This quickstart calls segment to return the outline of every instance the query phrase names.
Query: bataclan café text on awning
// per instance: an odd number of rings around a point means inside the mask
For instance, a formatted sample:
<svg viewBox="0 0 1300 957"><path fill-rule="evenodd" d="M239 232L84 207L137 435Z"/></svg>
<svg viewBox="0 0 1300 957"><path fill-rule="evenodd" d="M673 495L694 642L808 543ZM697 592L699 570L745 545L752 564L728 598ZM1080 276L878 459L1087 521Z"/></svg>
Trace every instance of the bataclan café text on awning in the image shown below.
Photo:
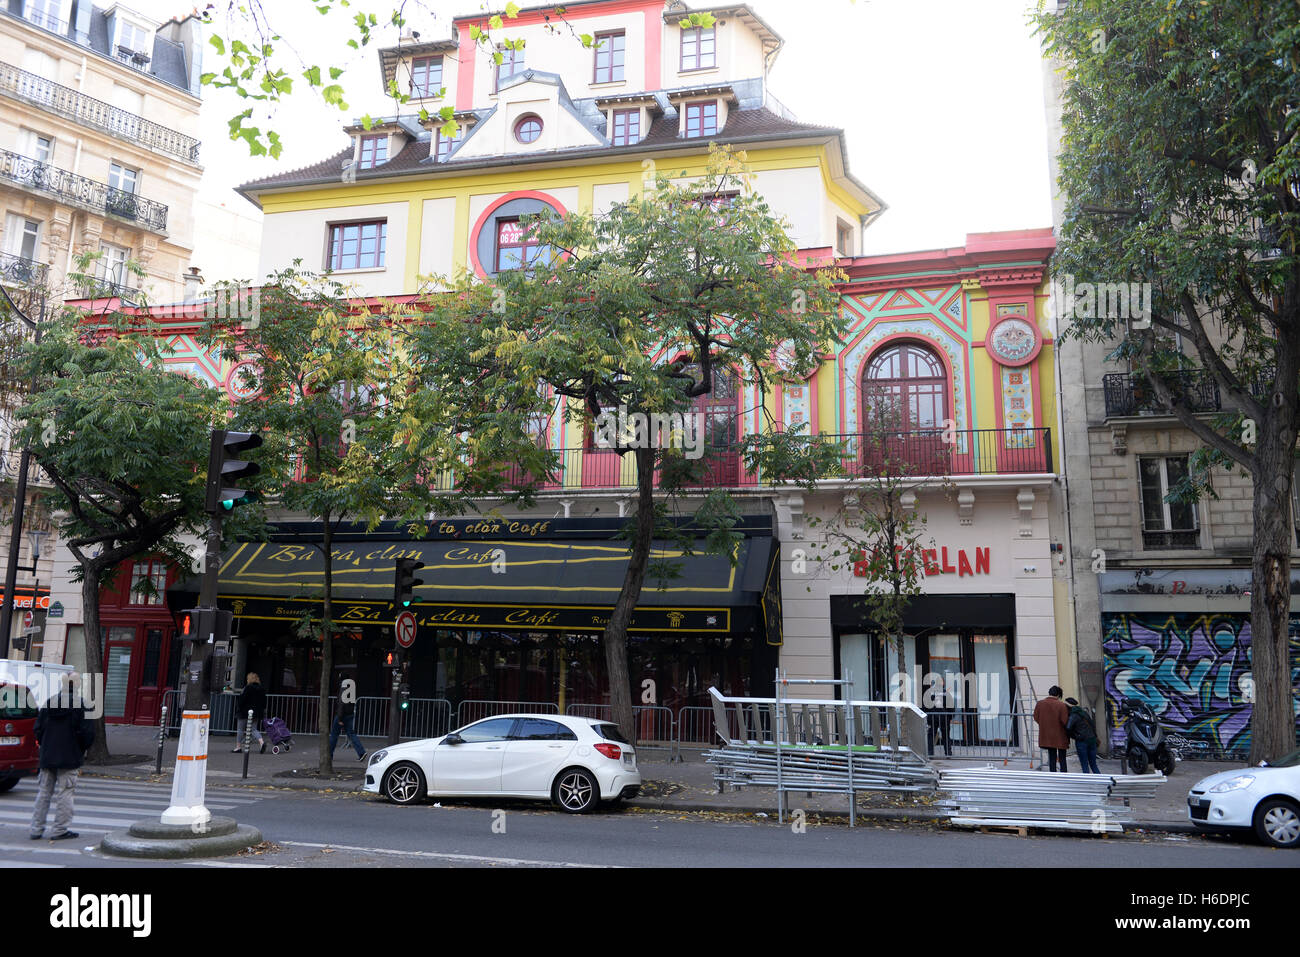
<svg viewBox="0 0 1300 957"><path fill-rule="evenodd" d="M416 540L389 522L369 534L360 526L341 529L334 538L333 617L339 632L376 635L393 625L394 561L405 556L423 562L411 610L417 618L416 661L420 660L419 646L447 636L510 633L597 635L603 631L621 589L628 562L628 544L618 536L623 520L591 518L561 520L481 518L432 521L427 535ZM628 632L634 644L643 636L724 644L746 658L744 670L769 685L781 634L779 548L768 517L749 516L738 523L734 558L705 552L703 539L696 540L689 554L669 543L655 543L645 583ZM324 573L318 524L279 524L268 542L237 543L224 554L219 581L219 603L234 613L240 638L279 632L308 612L320 615ZM176 611L197 601L198 579L193 577L169 590L169 605ZM659 565L673 566L676 575L662 575Z"/></svg>

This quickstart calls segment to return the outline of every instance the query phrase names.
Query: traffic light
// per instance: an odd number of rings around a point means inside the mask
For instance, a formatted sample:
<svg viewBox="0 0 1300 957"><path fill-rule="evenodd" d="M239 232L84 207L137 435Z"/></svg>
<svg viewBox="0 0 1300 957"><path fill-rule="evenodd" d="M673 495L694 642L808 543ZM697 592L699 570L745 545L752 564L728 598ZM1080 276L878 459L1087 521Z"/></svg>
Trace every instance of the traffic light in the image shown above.
<svg viewBox="0 0 1300 957"><path fill-rule="evenodd" d="M253 499L253 493L232 485L238 480L252 477L260 472L258 464L235 458L238 453L260 447L263 443L261 436L255 433L218 430L212 433L206 489L205 509L210 514L217 514L223 510L228 511Z"/></svg>
<svg viewBox="0 0 1300 957"><path fill-rule="evenodd" d="M417 569L424 567L424 563L412 558L398 558L396 562L395 577L395 593L394 603L399 609L409 607L413 600L413 592L414 588L424 583L422 579L413 577Z"/></svg>
<svg viewBox="0 0 1300 957"><path fill-rule="evenodd" d="M409 709L409 700L410 690L408 685L404 683L400 687L399 691L400 697L400 709L404 711Z"/></svg>
<svg viewBox="0 0 1300 957"><path fill-rule="evenodd" d="M397 668L396 660L396 656L395 652L390 650L386 655L384 667L387 668Z"/></svg>
<svg viewBox="0 0 1300 957"><path fill-rule="evenodd" d="M207 641L210 637L217 642L230 640L233 623L233 613L227 610L208 608L194 608L183 611L181 615L181 624L179 637L190 640Z"/></svg>

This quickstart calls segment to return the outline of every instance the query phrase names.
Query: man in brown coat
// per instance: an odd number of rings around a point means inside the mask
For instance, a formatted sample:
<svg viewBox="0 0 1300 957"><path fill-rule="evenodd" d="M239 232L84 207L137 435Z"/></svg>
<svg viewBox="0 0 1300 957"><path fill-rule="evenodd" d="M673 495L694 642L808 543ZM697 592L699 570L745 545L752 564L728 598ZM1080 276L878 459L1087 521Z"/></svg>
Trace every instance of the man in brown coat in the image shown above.
<svg viewBox="0 0 1300 957"><path fill-rule="evenodd" d="M1061 772L1068 772L1066 764L1066 754L1070 743L1066 728L1069 718L1069 708L1062 699L1063 693L1061 687L1053 685L1049 690L1049 697L1038 702L1032 715L1039 729L1039 745L1048 751L1049 767L1050 772L1057 772L1057 762L1059 758Z"/></svg>

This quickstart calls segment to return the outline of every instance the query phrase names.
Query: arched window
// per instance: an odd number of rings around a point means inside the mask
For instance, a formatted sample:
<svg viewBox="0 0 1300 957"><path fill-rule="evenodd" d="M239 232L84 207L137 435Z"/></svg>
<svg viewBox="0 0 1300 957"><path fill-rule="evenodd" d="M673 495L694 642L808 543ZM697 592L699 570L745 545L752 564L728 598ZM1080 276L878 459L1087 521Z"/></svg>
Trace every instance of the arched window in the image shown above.
<svg viewBox="0 0 1300 957"><path fill-rule="evenodd" d="M905 342L883 349L870 360L864 373L862 385L863 429L879 428L886 423L888 431L911 432L941 429L949 414L948 396L950 384L944 365L932 350L918 343Z"/></svg>

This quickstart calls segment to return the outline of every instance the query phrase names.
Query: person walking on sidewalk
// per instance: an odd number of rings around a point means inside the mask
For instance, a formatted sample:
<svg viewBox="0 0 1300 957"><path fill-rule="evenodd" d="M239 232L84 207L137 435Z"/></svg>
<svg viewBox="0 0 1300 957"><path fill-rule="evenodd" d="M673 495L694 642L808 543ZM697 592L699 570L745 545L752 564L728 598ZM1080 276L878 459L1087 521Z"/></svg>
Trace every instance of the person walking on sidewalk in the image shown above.
<svg viewBox="0 0 1300 957"><path fill-rule="evenodd" d="M73 817L75 787L79 769L82 765L85 753L95 741L95 727L88 718L76 675L67 675L61 680L58 688L39 710L34 725L34 735L39 744L39 767L38 788L29 837L34 840L43 839L51 799L55 800L56 812L50 840L76 839L79 833L67 829Z"/></svg>
<svg viewBox="0 0 1300 957"><path fill-rule="evenodd" d="M240 753L245 736L245 726L248 720L247 716L249 711L253 711L252 726L252 735L260 745L260 753L265 753L266 743L260 730L265 714L265 706L266 696L258 675L250 671L246 677L246 684L238 699L237 708L238 720L236 746L231 753Z"/></svg>
<svg viewBox="0 0 1300 957"><path fill-rule="evenodd" d="M336 697L335 713L329 740L329 750L332 759L340 733L345 733L356 752L359 760L364 760L367 752L354 730L354 723L355 705L351 694L346 694L341 691Z"/></svg>
<svg viewBox="0 0 1300 957"><path fill-rule="evenodd" d="M1066 698L1065 702L1069 707L1069 717L1067 723L1067 734L1075 740L1077 753L1083 773L1100 774L1097 759L1099 741L1092 718L1086 710L1080 706L1075 698Z"/></svg>
<svg viewBox="0 0 1300 957"><path fill-rule="evenodd" d="M1062 699L1063 691L1059 686L1053 685L1049 690L1048 697L1038 702L1032 715L1039 729L1039 746L1048 751L1049 769L1053 772L1057 771L1058 758L1061 772L1068 772L1066 757L1069 741L1066 729L1069 717L1069 708Z"/></svg>

